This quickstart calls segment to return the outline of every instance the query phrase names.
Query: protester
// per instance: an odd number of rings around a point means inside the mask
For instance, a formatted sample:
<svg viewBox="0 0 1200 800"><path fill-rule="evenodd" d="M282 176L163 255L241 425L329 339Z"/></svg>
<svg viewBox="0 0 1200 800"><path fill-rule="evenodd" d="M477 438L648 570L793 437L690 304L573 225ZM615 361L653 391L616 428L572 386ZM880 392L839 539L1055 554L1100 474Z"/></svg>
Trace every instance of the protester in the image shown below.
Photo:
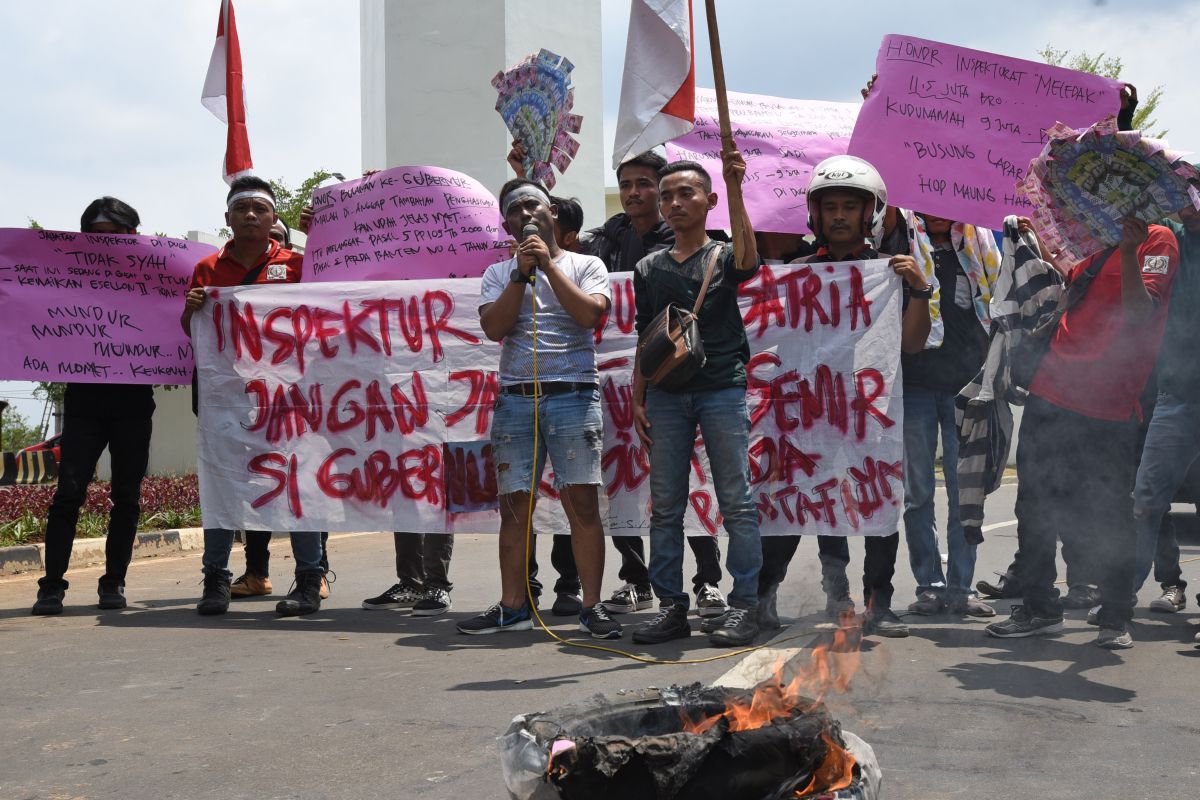
<svg viewBox="0 0 1200 800"><path fill-rule="evenodd" d="M948 610L951 614L990 617L995 609L979 600L971 588L978 544L968 542L960 519L958 496L958 433L955 418L955 396L979 372L988 348L989 302L1001 260L992 232L929 214L905 213L905 222L913 234L915 256L926 264L925 271L935 273L939 290L940 341L916 353L903 353L905 530L911 568L917 583L917 601L909 605L908 612L927 616ZM942 463L947 500L947 527L948 569L943 573L935 519L935 466L940 430Z"/></svg>
<svg viewBox="0 0 1200 800"><path fill-rule="evenodd" d="M618 190L623 211L610 218L601 226L579 235L579 251L600 258L610 272L629 272L646 255L669 249L674 244L675 235L660 214L658 173L668 162L655 152L646 152L624 162L617 169ZM618 576L623 583L604 604L609 613L628 613L648 608L654 603L642 536L614 535L611 540L622 559ZM702 617L716 617L727 611L727 603L718 586L722 578L719 547L714 537L705 535L687 537L698 568L692 580L698 615ZM519 177L524 177L522 162L524 150L519 141L514 141L508 160Z"/></svg>
<svg viewBox="0 0 1200 800"><path fill-rule="evenodd" d="M1008 639L1061 631L1064 607L1055 586L1055 544L1058 531L1073 525L1087 533L1103 603L1097 619L1100 629L1096 644L1111 650L1134 646L1127 624L1131 618L1135 543L1132 495L1136 457L1138 398L1153 367L1166 321L1167 302L1179 259L1179 248L1170 229L1127 217L1118 247L1088 257L1067 274L1068 283L1083 287L1082 294L1064 314L1030 383L1022 419L1017 455L1020 477L1016 507L1024 603L1014 606L1010 618L987 626L988 634ZM1054 255L1043 250L1043 259L1054 263Z"/></svg>
<svg viewBox="0 0 1200 800"><path fill-rule="evenodd" d="M744 221L743 252L738 260L734 247L712 241L705 230L706 217L717 201L710 175L696 162L678 161L660 170L659 207L675 236L671 248L645 256L635 265L634 282L639 348L633 375L633 414L636 433L650 454L650 578L661 608L653 619L634 630L635 643L657 643L690 636L689 597L682 586L683 526L697 426L704 441L719 507L729 539L726 566L733 579L730 607L708 638L714 646L746 645L757 636L757 585L762 556L757 515L749 494L748 455L750 425L745 396L749 346L737 300L737 287L754 276L760 264L749 219ZM699 312L699 330L706 357L703 367L681 387L671 391L648 385L640 370L643 336L652 320L671 303L692 309L711 269L712 275ZM745 175L745 162L738 150L723 152L725 185L733 192Z"/></svg>
<svg viewBox="0 0 1200 800"><path fill-rule="evenodd" d="M877 170L865 160L850 156L833 156L814 167L807 194L810 227L817 236L818 252L803 259L802 263L844 262L889 257L874 248L885 234L885 218L888 214L886 187ZM897 531L889 535L866 537L863 582L865 608L863 631L887 637L907 637L909 629L890 608L899 536ZM935 289L912 256L905 254L890 255L890 266L904 281L904 308L899 346L902 353L917 353L925 346L931 327L929 301ZM849 545L844 537L821 535L817 536L827 614L838 619L854 611L846 572L849 562ZM777 593L801 536L763 536L763 568L758 587L761 625L778 627ZM888 233L890 242L906 248L908 242L903 223L892 211L895 227Z"/></svg>
<svg viewBox="0 0 1200 800"><path fill-rule="evenodd" d="M108 447L111 463L110 510L105 552L106 569L98 582L98 607L105 610L122 609L128 605L123 591L140 515L140 488L147 469L155 403L151 384L67 383L63 401L63 423L57 487L47 515L44 561L45 570L32 611L35 616L61 614L69 582L65 579L80 511L101 454ZM117 198L105 196L90 203L81 216L80 231L87 233L136 234L140 220L137 211Z"/></svg>
<svg viewBox="0 0 1200 800"><path fill-rule="evenodd" d="M283 248L269 237L276 218L274 193L269 183L253 175L234 180L227 196L226 222L234 237L216 253L204 258L196 265L189 287L181 324L190 337L192 316L205 305L209 287L299 282L303 256ZM293 590L277 604L277 613L286 616L310 614L320 609L320 592L323 578L321 537L318 532L291 532L291 540L296 566L296 583ZM223 614L229 609L232 576L228 564L235 532L227 529L205 528L203 562L204 590L196 611L203 615Z"/></svg>
<svg viewBox="0 0 1200 800"><path fill-rule="evenodd" d="M604 558L603 529L599 512L603 433L593 333L611 303L608 275L601 260L561 250L553 236L557 209L539 184L520 178L507 182L498 194L506 232L520 240L516 257L489 267L482 278L479 312L482 329L490 340L503 342L499 367L500 391L493 408L492 442L501 517L499 548L502 588L501 601L481 614L458 624L460 633L483 634L532 628L532 612L525 579L531 511L537 495L530 492L540 479L548 455L555 472L555 485L568 519L583 592L579 629L601 639L619 638L622 630L599 602Z"/></svg>

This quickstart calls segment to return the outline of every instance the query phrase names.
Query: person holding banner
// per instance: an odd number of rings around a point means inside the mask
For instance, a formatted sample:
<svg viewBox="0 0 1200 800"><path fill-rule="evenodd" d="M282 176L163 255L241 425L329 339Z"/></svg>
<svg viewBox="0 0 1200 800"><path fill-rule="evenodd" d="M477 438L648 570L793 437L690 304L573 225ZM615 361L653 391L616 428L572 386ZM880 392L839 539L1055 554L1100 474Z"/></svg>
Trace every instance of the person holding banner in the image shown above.
<svg viewBox="0 0 1200 800"><path fill-rule="evenodd" d="M482 280L479 311L481 327L490 340L503 342L499 368L500 392L494 404L491 440L500 510L499 550L502 590L501 600L483 613L456 625L464 635L531 629L533 613L526 579L533 495L549 455L564 510L568 519L583 592L579 629L597 639L619 639L622 629L599 602L604 558L603 530L599 510L603 429L593 331L609 307L612 297L607 273L601 260L561 250L554 237L555 207L541 185L521 178L506 182L499 195L505 230L519 240L516 257L489 267Z"/></svg>
<svg viewBox="0 0 1200 800"><path fill-rule="evenodd" d="M899 223L889 232L884 219L897 220L896 211L887 206L887 189L875 166L854 156L832 156L814 167L807 194L809 226L817 236L818 252L802 259L802 263L835 263L888 257L875 249L886 234L891 243L908 246L903 236L896 235ZM899 533L866 537L863 579L865 613L863 621L864 632L895 638L909 636L908 628L891 609ZM929 302L935 289L911 254L891 254L891 268L904 282L904 308L899 346L903 353L918 353L925 345L931 329ZM848 581L849 547L845 537L817 536L827 614L839 618L854 612ZM777 593L801 537L784 535L763 537L763 568L758 587L760 618L763 625L779 625L775 610Z"/></svg>
<svg viewBox="0 0 1200 800"><path fill-rule="evenodd" d="M245 176L234 180L227 196L226 222L234 237L217 252L201 260L195 267L180 322L190 337L192 316L205 306L210 288L230 286L277 283L294 283L300 281L303 259L301 255L283 248L269 236L277 218L275 210L276 198L270 184L256 176ZM286 598L277 604L277 613L286 616L309 614L319 611L323 578L321 535L315 532L291 532L292 551L296 562L296 585ZM196 611L203 615L225 614L230 603L232 574L228 568L235 532L227 529L205 528L203 561L204 583L203 594ZM199 433L207 436L201 413ZM202 398L204 389L201 384L198 389Z"/></svg>
<svg viewBox="0 0 1200 800"><path fill-rule="evenodd" d="M673 247L641 258L634 271L635 327L641 338L653 320L672 303L691 310L702 294L698 328L706 357L704 365L682 385L669 390L648 384L641 371L641 339L633 376L633 418L638 437L650 453L650 577L661 607L653 619L634 630L634 642L652 644L690 636L689 598L682 581L684 522L697 426L703 438L724 527L729 537L726 566L733 579L729 611L715 619L708 639L715 646L740 646L752 642L759 632L756 609L758 577L762 562L758 514L750 498L748 457L750 422L746 402L746 365L751 354L737 298L738 287L758 273L759 259L750 222L744 219L741 259L734 247L711 240L705 229L708 213L718 202L709 173L696 162L677 161L660 170L659 207L676 237ZM731 194L746 174L741 152L730 148L722 153L726 186Z"/></svg>
<svg viewBox="0 0 1200 800"><path fill-rule="evenodd" d="M64 412L58 482L47 516L44 562L47 571L40 581L32 615L54 615L62 612L68 582L65 578L79 515L99 459L105 448L110 451L112 476L110 494L112 504L106 542L106 570L98 581L99 609L124 609L128 604L123 592L140 516L140 488L147 469L155 403L151 384L68 383L63 400ZM90 203L81 216L81 232L136 235L140 219L136 210L117 198L105 196Z"/></svg>

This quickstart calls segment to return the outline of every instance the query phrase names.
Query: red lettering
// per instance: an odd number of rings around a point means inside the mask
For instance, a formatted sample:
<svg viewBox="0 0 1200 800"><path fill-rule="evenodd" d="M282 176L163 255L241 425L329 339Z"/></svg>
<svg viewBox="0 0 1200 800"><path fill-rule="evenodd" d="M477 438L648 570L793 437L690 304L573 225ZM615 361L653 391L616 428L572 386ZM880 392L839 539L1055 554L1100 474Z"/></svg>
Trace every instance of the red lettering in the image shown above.
<svg viewBox="0 0 1200 800"><path fill-rule="evenodd" d="M260 429L267 423L269 406L269 392L265 381L258 379L253 379L245 384L245 393L254 395L254 406L257 413L254 423L250 426L243 424L243 428L248 431L256 431Z"/></svg>
<svg viewBox="0 0 1200 800"><path fill-rule="evenodd" d="M390 391L395 419L400 432L405 435L410 434L419 427L423 427L428 423L429 413L427 399L420 373L413 371L411 382L413 401L406 396L398 383L392 384Z"/></svg>
<svg viewBox="0 0 1200 800"><path fill-rule="evenodd" d="M698 518L703 526L710 535L715 535L719 526L724 520L718 512L715 521L711 516L713 509L712 497L707 491L698 490L691 493L689 498L692 506Z"/></svg>
<svg viewBox="0 0 1200 800"><path fill-rule="evenodd" d="M620 443L610 448L602 457L602 470L607 471L612 467L612 476L607 483L605 489L607 496L612 497L618 492L635 490L648 479L650 470L647 450L626 430L616 432L616 437Z"/></svg>
<svg viewBox="0 0 1200 800"><path fill-rule="evenodd" d="M497 487L490 443L483 445L478 454L461 445L446 445L443 454L447 507L453 510L477 510L497 506Z"/></svg>
<svg viewBox="0 0 1200 800"><path fill-rule="evenodd" d="M451 373L449 377L452 382L470 382L470 396L461 408L446 416L446 427L452 427L470 414L473 409L477 412L475 431L479 434L486 433L489 428L495 399L499 392L499 385L495 372L486 373L481 370L466 370Z"/></svg>
<svg viewBox="0 0 1200 800"><path fill-rule="evenodd" d="M319 343L320 351L325 359L333 359L340 348L335 344L331 344L330 340L339 336L341 332L340 327L331 327L331 324L338 322L342 319L341 315L327 309L319 308L313 310L315 333Z"/></svg>
<svg viewBox="0 0 1200 800"><path fill-rule="evenodd" d="M262 358L262 346L259 330L251 302L246 302L242 314L231 311L230 320L230 335L235 349L236 359L240 360L243 355L243 343L252 360L257 361Z"/></svg>
<svg viewBox="0 0 1200 800"><path fill-rule="evenodd" d="M868 328L871 324L871 318L870 307L874 302L867 299L863 284L862 274L858 267L850 266L850 283L851 291L847 306L851 316L851 330L857 330L860 315L861 313L863 326Z"/></svg>
<svg viewBox="0 0 1200 800"><path fill-rule="evenodd" d="M381 347L368 329L364 328L364 324L378 309L378 305L371 303L363 304L369 306L356 314L351 312L350 301L344 301L343 306L343 329L349 343L351 354L357 353L359 342L377 353L381 352Z"/></svg>
<svg viewBox="0 0 1200 800"><path fill-rule="evenodd" d="M373 380L367 385L365 393L366 409L366 441L372 441L375 437L377 424L382 426L385 432L390 433L395 425L394 419L386 404L378 380Z"/></svg>
<svg viewBox="0 0 1200 800"><path fill-rule="evenodd" d="M281 454L272 452L256 456L248 463L248 470L254 474L267 476L275 480L275 486L251 502L251 507L257 509L272 501L286 490L289 508L296 519L302 517L302 510L297 477L298 467L297 455L293 454L287 459ZM286 467L286 471L272 468L272 466Z"/></svg>
<svg viewBox="0 0 1200 800"><path fill-rule="evenodd" d="M349 412L349 417L343 419L340 415L343 395L347 392L361 388L361 382L355 379L351 379L343 384L335 393L332 398L327 420L327 430L331 433L340 433L350 429L359 424L365 419L365 413L359 404L353 400L346 401L346 407Z"/></svg>
<svg viewBox="0 0 1200 800"><path fill-rule="evenodd" d="M629 334L634 330L636 311L635 298L632 279L621 283L614 283L613 302L609 310L605 311L594 331L594 341L597 345L602 341L604 332L610 319L614 322L618 330L624 334Z"/></svg>
<svg viewBox="0 0 1200 800"><path fill-rule="evenodd" d="M896 423L873 404L887 389L883 376L877 369L869 368L855 372L856 396L851 405L855 415L854 429L856 438L860 441L864 440L866 435L866 419L868 415L877 420L884 430L891 427ZM868 380L872 385L868 390L867 386Z"/></svg>
<svg viewBox="0 0 1200 800"><path fill-rule="evenodd" d="M448 322L454 311L453 297L447 292L440 290L426 292L424 299L424 306L427 322L427 331L432 345L433 359L435 363L443 359L443 349L441 343L441 334L445 333L454 336L471 345L477 345L482 342L479 338L467 332L451 326ZM440 311L435 318L433 307L436 302L442 306Z"/></svg>
<svg viewBox="0 0 1200 800"><path fill-rule="evenodd" d="M780 435L777 441L769 437L761 438L751 444L748 451L750 479L751 485L767 482L793 484L798 470L808 477L812 477L817 469L817 461L823 457L816 453L808 454L794 444L788 436Z"/></svg>
<svg viewBox="0 0 1200 800"><path fill-rule="evenodd" d="M225 337L223 327L223 318L224 308L222 303L215 303L213 314L213 322L215 330L217 347L217 352L223 352L225 348Z"/></svg>

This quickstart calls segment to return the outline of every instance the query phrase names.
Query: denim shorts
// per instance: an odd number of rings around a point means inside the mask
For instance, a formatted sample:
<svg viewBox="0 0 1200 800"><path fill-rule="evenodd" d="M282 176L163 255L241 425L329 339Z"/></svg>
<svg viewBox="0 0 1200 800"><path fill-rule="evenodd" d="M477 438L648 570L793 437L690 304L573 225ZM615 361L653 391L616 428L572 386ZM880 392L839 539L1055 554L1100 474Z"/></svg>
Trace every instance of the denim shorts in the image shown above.
<svg viewBox="0 0 1200 800"><path fill-rule="evenodd" d="M599 389L543 395L539 401L536 467L534 461L534 398L500 393L496 398L491 429L492 459L495 466L498 495L529 492L536 474L539 481L548 455L554 472L554 486L556 490L568 485L598 485L602 483L603 424Z"/></svg>

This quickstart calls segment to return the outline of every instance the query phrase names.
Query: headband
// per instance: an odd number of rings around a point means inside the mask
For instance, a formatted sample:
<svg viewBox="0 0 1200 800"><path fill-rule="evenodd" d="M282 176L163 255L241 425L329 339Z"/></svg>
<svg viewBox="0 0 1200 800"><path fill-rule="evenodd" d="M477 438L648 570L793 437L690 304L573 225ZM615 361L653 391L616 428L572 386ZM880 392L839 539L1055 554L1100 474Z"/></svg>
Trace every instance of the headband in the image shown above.
<svg viewBox="0 0 1200 800"><path fill-rule="evenodd" d="M539 187L533 184L522 184L509 192L501 201L501 207L502 215L506 216L509 208L516 201L524 197L533 197L539 200L548 206L552 204L548 194Z"/></svg>
<svg viewBox="0 0 1200 800"><path fill-rule="evenodd" d="M231 208L237 202L242 199L255 198L263 199L271 205L273 210L275 207L275 201L270 194L260 189L240 191L228 198L227 204L227 208Z"/></svg>

